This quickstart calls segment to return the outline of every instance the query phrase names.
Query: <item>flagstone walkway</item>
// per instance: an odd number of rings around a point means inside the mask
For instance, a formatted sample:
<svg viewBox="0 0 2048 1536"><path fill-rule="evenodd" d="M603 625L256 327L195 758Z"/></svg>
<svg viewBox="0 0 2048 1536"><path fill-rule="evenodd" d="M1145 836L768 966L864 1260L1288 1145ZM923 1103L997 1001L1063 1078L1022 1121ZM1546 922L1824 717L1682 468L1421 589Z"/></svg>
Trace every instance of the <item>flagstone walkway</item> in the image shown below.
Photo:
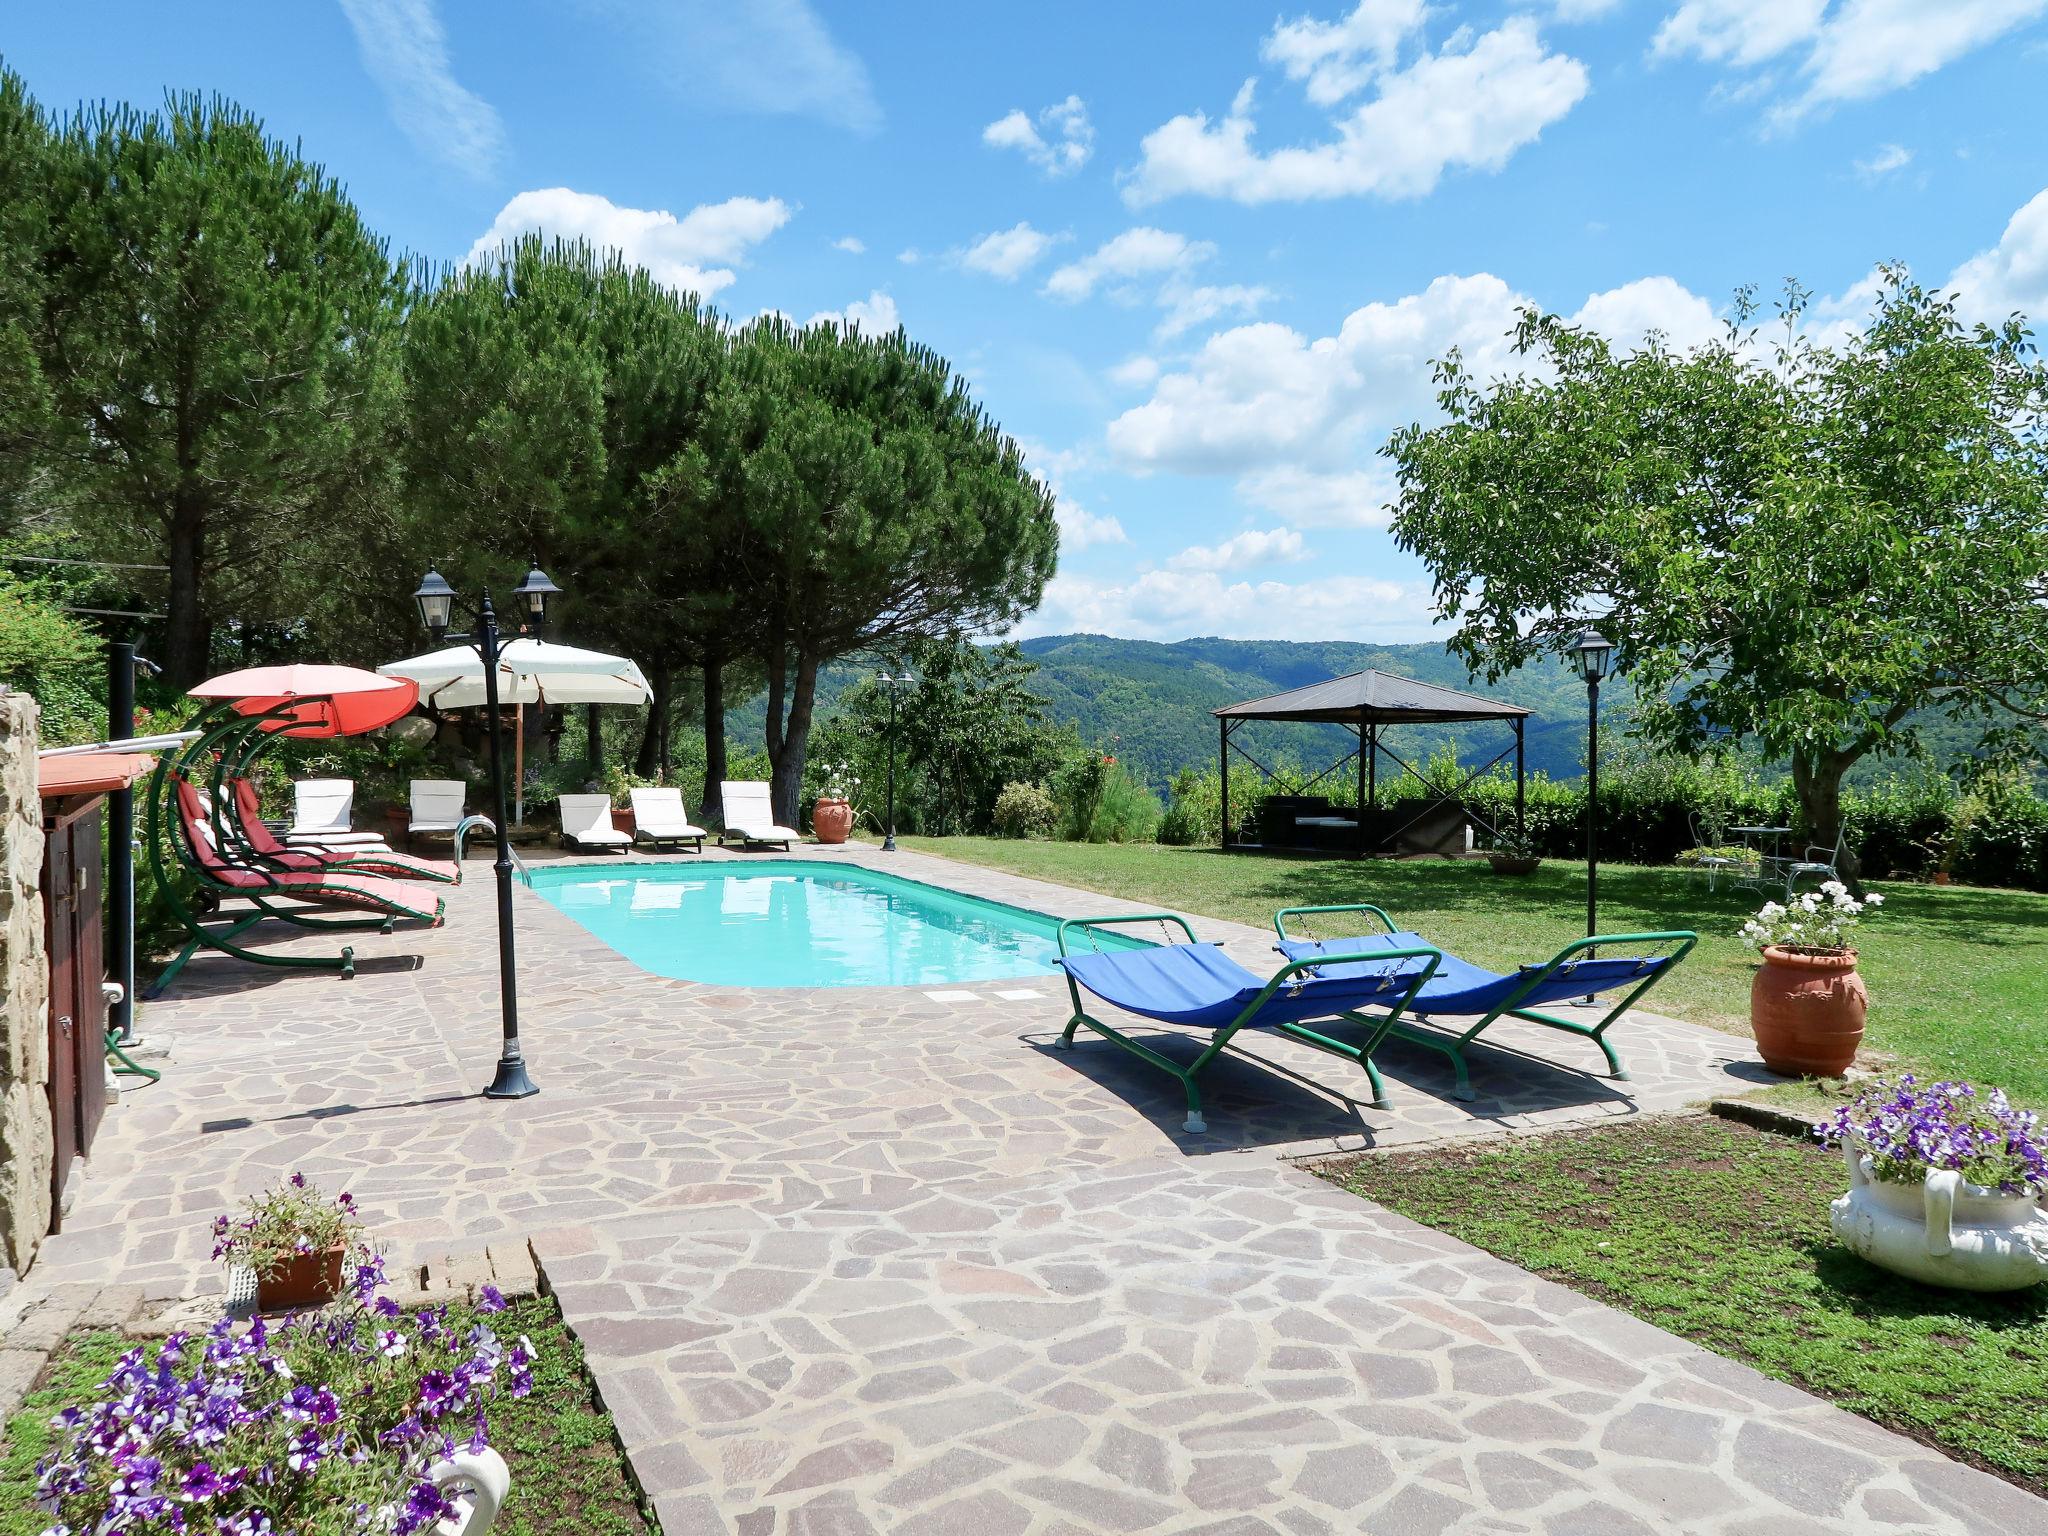
<svg viewBox="0 0 2048 1536"><path fill-rule="evenodd" d="M1761 1075L1740 1040L1645 1014L1616 1037L1634 1080L1607 1082L1583 1043L1530 1028L1474 1074L1482 1100L1458 1105L1434 1052L1386 1051L1392 1111L1361 1106L1356 1069L1282 1040L1261 1040L1207 1092L1209 1136L1185 1137L1176 1085L1099 1042L1055 1053L1065 993L1053 980L940 989L718 989L646 976L526 890L517 893L526 1042L540 1096L511 1104L477 1098L496 1055L496 977L488 866L473 860L441 931L367 937L352 982L203 959L142 1024L173 1047L165 1078L113 1111L76 1204L27 1284L125 1277L168 1297L215 1287L205 1227L214 1213L295 1167L349 1185L401 1260L523 1237L543 1263L667 1533L855 1533L1376 1532L2020 1533L2048 1529L2048 1505L1809 1397L1335 1189L1281 1156L1526 1130L1675 1108ZM1061 915L1135 910L1126 903L905 852L890 870ZM1257 969L1271 964L1267 935L1199 918L1195 926ZM808 858L881 862L860 848Z"/></svg>

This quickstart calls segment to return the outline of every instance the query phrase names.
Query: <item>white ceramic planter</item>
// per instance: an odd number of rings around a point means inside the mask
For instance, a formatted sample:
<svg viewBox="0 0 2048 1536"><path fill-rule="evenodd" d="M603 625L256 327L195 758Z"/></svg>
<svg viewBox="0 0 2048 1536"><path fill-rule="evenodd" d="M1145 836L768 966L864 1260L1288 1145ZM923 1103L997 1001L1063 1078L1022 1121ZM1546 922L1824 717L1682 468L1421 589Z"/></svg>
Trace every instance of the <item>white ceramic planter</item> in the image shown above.
<svg viewBox="0 0 2048 1536"><path fill-rule="evenodd" d="M2010 1196L1966 1182L1953 1171L1929 1170L1921 1186L1876 1180L1870 1159L1850 1144L1843 1151L1852 1187L1830 1205L1830 1226L1840 1242L1873 1264L1930 1285L1985 1292L2017 1290L2048 1280L2048 1217L2033 1196Z"/></svg>
<svg viewBox="0 0 2048 1536"><path fill-rule="evenodd" d="M457 1507L457 1513L436 1523L435 1536L484 1536L494 1525L509 1489L510 1473L500 1454L488 1447L480 1452L461 1451L431 1468L427 1478L443 1491Z"/></svg>

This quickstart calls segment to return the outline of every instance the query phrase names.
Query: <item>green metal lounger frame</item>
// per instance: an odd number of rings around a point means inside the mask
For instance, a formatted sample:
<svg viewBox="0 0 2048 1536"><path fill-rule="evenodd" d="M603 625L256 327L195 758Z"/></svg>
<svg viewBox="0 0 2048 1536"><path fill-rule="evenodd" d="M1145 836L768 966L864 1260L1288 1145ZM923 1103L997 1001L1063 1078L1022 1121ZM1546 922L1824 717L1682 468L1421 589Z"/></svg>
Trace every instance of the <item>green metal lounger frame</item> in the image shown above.
<svg viewBox="0 0 2048 1536"><path fill-rule="evenodd" d="M146 800L145 859L171 911L189 935L187 942L141 995L145 1000L160 997L194 954L202 947L215 949L257 965L273 968L331 970L345 977L353 976L353 948L346 946L334 956L296 956L265 954L234 943L239 934L270 917L307 929L392 932L397 916L354 918L318 917L274 903L291 897L284 884L266 900L266 892L211 881L183 843L184 827L169 807L176 780L210 751L219 751L262 722L289 712L285 709L258 716L242 716L224 702L204 709L191 723L204 733L176 754L164 753L153 771ZM251 902L252 910L209 928L180 883L166 866L163 849L167 841L180 868L202 893L214 898L239 898Z"/></svg>
<svg viewBox="0 0 2048 1536"><path fill-rule="evenodd" d="M1206 1131L1198 1078L1225 1049L1238 1031L1252 1023L1277 992L1323 966L1346 960L1371 961L1414 959L1427 961L1401 995L1401 1007L1434 973L1443 956L1434 947L1422 947L1287 962L1274 972L1261 991L1228 1023L1215 1028L1212 1041L1185 1067L1092 1016L1084 1005L1079 984L1070 972L1066 976L1073 1012L1055 1047L1069 1050L1077 1031L1083 1024L1122 1049L1170 1075L1182 1084L1189 1111L1183 1128L1196 1135ZM1386 1021L1348 1010L1329 1015L1363 1027L1367 1032L1364 1044L1353 1044L1326 1036L1297 1021L1264 1023L1260 1025L1318 1050L1361 1065L1367 1076L1375 1109L1388 1107L1384 1083L1372 1056L1391 1030L1400 1007ZM1055 936L1061 957L1069 953L1069 935L1098 929L1154 923L1176 926L1190 944L1198 942L1187 921L1175 913L1062 920Z"/></svg>
<svg viewBox="0 0 2048 1536"><path fill-rule="evenodd" d="M1409 1018L1402 1017L1421 988L1420 982L1385 1021L1385 1034L1448 1055L1456 1072L1455 1097L1465 1102L1475 1098L1464 1051L1501 1017L1510 1017L1593 1041L1601 1049L1612 1078L1627 1081L1630 1075L1606 1037L1609 1028L1697 946L1698 935L1692 931L1673 930L1595 935L1568 943L1543 965L1523 968L1516 985L1461 1033L1427 1024L1431 1014L1426 1001ZM1526 1005L1526 1000L1564 978L1574 964L1601 949L1625 952L1669 948L1669 960L1623 992L1618 1001L1595 1023L1563 1018ZM1286 929L1288 919L1340 914L1365 914L1377 918L1389 935L1403 932L1385 910L1368 902L1283 908L1275 914L1274 928L1281 941L1296 940ZM1389 958L1398 951L1374 952L1374 958Z"/></svg>

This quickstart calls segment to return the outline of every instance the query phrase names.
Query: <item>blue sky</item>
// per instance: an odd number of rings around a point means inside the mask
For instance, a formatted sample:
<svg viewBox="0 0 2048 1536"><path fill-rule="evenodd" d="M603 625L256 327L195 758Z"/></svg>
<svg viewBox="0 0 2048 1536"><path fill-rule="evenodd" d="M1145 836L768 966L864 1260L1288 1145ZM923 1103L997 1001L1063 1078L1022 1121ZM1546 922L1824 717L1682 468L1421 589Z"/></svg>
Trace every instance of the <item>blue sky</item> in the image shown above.
<svg viewBox="0 0 2048 1536"><path fill-rule="evenodd" d="M1801 280L1828 314L1857 312L1876 261L1906 261L1923 280L1954 283L1971 313L2048 312L2048 156L2038 132L2039 79L2048 57L2048 0L1370 0L1272 8L1238 3L959 5L708 0L305 0L289 5L107 0L8 16L0 52L51 108L199 86L235 97L336 172L394 247L440 262L532 226L607 242L741 318L769 309L894 324L953 359L1062 495L1062 571L1026 631L1410 641L1431 634L1426 575L1384 532L1385 468L1374 452L1393 428L1429 413L1428 361L1452 345L1495 364L1516 304L1530 300L1630 339L1655 326L1681 342L1707 333L1739 285Z"/></svg>

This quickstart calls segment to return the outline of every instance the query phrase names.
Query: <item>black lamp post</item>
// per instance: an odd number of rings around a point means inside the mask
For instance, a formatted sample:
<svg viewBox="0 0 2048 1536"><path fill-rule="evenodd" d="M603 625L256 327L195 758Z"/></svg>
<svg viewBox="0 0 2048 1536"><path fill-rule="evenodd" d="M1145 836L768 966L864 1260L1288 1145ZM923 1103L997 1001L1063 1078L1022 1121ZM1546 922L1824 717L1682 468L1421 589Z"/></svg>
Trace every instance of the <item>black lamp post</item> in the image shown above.
<svg viewBox="0 0 2048 1536"><path fill-rule="evenodd" d="M1582 629L1566 653L1588 686L1588 775L1586 805L1587 937L1597 934L1597 845L1598 695L1600 683L1610 672L1614 649L1613 643L1589 627Z"/></svg>
<svg viewBox="0 0 2048 1536"><path fill-rule="evenodd" d="M882 851L896 852L895 829L895 776L898 709L901 690L915 684L916 678L906 669L899 674L884 672L876 680L887 689L890 700L890 714L888 732L888 763L886 781L886 819L885 838Z"/></svg>
<svg viewBox="0 0 2048 1536"><path fill-rule="evenodd" d="M514 928L512 909L512 858L500 735L498 677L501 646L497 617L487 589L470 612L476 622L476 633L451 637L447 633L457 599L455 591L436 570L430 569L413 595L423 624L438 643L450 639L476 650L483 667L496 843L495 873L498 914L502 1045L493 1080L484 1091L485 1097L513 1099L534 1095L539 1090L527 1072L519 1035ZM561 590L538 568L537 561L513 591L522 629L537 631L544 623L549 599Z"/></svg>

